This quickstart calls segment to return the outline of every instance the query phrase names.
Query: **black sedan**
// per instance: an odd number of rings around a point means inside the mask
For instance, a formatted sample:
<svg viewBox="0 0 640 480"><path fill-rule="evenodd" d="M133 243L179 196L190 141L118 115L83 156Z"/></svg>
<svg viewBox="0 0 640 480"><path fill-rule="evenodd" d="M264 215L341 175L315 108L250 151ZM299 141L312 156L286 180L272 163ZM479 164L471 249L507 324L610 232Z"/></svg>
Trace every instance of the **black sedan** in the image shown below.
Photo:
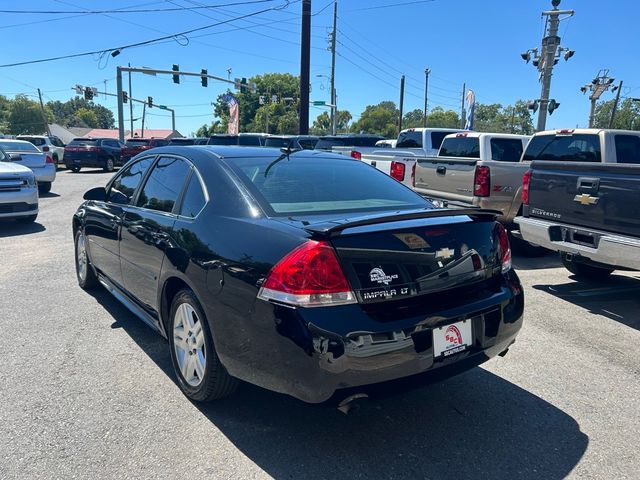
<svg viewBox="0 0 640 480"><path fill-rule="evenodd" d="M313 403L367 392L370 386L408 377L424 382L432 373L447 376L508 351L522 325L524 298L519 279L511 267L511 253L506 232L492 211L435 209L428 201L374 168L350 158L325 152L209 146L168 146L137 155L105 186L90 190L73 218L77 279L84 290L101 285L167 339L179 386L190 399L204 401L225 397L242 380Z"/></svg>

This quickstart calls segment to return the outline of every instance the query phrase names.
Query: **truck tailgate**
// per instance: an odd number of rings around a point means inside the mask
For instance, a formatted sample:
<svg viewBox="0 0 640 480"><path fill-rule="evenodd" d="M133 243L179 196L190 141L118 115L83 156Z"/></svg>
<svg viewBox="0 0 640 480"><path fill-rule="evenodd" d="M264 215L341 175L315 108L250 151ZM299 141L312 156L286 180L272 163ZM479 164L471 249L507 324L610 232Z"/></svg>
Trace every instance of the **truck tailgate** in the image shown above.
<svg viewBox="0 0 640 480"><path fill-rule="evenodd" d="M439 198L473 204L473 195L475 167L478 161L477 159L469 160L451 157L422 157L417 160L415 171L415 190L420 193L429 197Z"/></svg>
<svg viewBox="0 0 640 480"><path fill-rule="evenodd" d="M630 236L640 237L640 217L638 210L640 195L640 165L604 164L569 162L536 161L531 164L531 175L529 191L529 204L524 216L555 220L560 223L592 228Z"/></svg>

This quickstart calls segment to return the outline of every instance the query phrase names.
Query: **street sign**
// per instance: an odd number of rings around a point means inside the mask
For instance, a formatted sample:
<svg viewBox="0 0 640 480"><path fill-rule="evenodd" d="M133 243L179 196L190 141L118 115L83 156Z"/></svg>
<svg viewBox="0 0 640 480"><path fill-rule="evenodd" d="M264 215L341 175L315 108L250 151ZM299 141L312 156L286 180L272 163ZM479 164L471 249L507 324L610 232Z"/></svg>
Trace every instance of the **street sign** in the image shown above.
<svg viewBox="0 0 640 480"><path fill-rule="evenodd" d="M168 108L164 105L158 105L158 108L161 109L165 110Z"/></svg>
<svg viewBox="0 0 640 480"><path fill-rule="evenodd" d="M314 106L323 106L327 103L324 101L314 101L312 102Z"/></svg>

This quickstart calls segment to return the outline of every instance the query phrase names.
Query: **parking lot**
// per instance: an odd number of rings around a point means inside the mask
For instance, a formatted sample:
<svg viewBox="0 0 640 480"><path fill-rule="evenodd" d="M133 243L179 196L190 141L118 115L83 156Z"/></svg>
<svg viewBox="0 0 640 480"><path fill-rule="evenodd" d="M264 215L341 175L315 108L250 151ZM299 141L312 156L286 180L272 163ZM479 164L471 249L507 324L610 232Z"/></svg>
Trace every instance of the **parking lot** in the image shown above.
<svg viewBox="0 0 640 480"><path fill-rule="evenodd" d="M513 258L526 292L525 326L508 354L452 379L398 396L367 401L347 416L328 406L315 406L244 384L230 399L205 405L191 404L175 386L167 344L103 290L89 296L76 285L71 219L86 189L105 184L111 174L86 170L76 174L61 170L50 194L41 197L39 218L34 225L0 222L0 308L1 348L0 380L3 404L0 410L0 478L272 478L536 478L638 478L640 448L640 365L637 354L640 341L640 274L619 272L603 283L577 283L552 254L539 258Z"/></svg>

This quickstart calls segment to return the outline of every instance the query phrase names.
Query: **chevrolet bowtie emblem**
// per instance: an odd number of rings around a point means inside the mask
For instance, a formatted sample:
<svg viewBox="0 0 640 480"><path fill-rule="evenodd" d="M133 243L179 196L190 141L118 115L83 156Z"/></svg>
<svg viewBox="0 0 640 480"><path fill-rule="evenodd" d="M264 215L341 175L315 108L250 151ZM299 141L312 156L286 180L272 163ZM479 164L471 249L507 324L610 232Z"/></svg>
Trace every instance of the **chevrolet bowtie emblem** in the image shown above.
<svg viewBox="0 0 640 480"><path fill-rule="evenodd" d="M435 252L435 258L446 259L450 258L450 257L454 256L455 252L454 250L447 248L443 248L438 250Z"/></svg>
<svg viewBox="0 0 640 480"><path fill-rule="evenodd" d="M591 195L587 194L579 194L574 197L574 201L581 203L583 205L596 205L599 199L598 197L592 197Z"/></svg>

